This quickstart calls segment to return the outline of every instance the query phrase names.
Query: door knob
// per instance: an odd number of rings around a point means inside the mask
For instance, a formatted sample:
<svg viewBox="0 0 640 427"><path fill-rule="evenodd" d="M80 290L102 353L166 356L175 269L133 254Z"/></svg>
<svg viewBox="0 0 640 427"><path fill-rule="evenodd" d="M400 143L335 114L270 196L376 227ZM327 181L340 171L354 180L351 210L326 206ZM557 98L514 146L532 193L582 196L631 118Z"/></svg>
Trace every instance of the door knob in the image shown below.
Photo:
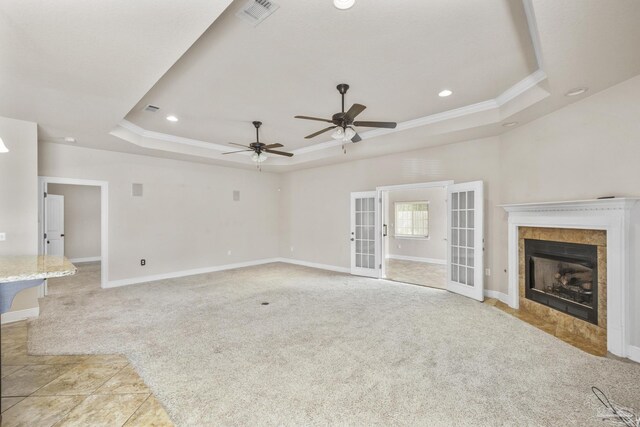
<svg viewBox="0 0 640 427"><path fill-rule="evenodd" d="M352 241L356 240L352 237L352 238L349 239Z"/></svg>
<svg viewBox="0 0 640 427"><path fill-rule="evenodd" d="M50 244L50 241L47 240L47 244Z"/></svg>

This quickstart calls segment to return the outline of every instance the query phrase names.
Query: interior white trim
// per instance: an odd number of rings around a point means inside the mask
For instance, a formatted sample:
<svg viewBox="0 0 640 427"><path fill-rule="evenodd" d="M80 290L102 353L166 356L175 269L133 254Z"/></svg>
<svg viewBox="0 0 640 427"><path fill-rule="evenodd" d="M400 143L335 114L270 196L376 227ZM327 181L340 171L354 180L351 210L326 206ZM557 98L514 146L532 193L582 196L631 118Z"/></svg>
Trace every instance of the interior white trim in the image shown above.
<svg viewBox="0 0 640 427"><path fill-rule="evenodd" d="M91 257L75 258L69 259L70 262L75 263L79 263L94 262L101 261L101 257L99 256L95 257Z"/></svg>
<svg viewBox="0 0 640 427"><path fill-rule="evenodd" d="M544 63L542 55L541 44L538 28L537 21L533 5L533 0L523 0L523 6L525 13L528 25L529 33L538 66L542 70L544 67Z"/></svg>
<svg viewBox="0 0 640 427"><path fill-rule="evenodd" d="M32 308L7 312L1 314L0 324L4 324L16 322L25 320L30 318L39 317L39 307L34 307Z"/></svg>
<svg viewBox="0 0 640 427"><path fill-rule="evenodd" d="M444 265L448 264L446 259L440 259L421 257L408 256L400 255L388 254L387 258L390 259L402 260L409 261L435 264Z"/></svg>
<svg viewBox="0 0 640 427"><path fill-rule="evenodd" d="M376 129L360 133L362 140L369 139L414 128L470 116L478 113L495 112L479 121L475 120L462 127L473 127L499 123L506 118L550 95L547 91L543 91L543 95L536 95L526 102L519 106L517 111L507 109L501 110L510 102L536 87L547 78L546 73L540 68L535 71L492 99L399 123L395 129ZM249 163L249 153L240 153L247 155L238 157L230 156L222 158L219 154L229 150L229 146L148 130L124 119L109 133L112 135L142 147L203 157L214 158L237 163ZM277 166L293 165L315 160L313 156L306 159L302 155L325 150L342 145L342 141L331 140L292 150L294 157L284 159L272 159L271 164ZM194 147L211 151L211 156L201 152L184 152L179 146ZM166 143L178 144L172 147ZM456 126L454 130L460 130L460 126Z"/></svg>
<svg viewBox="0 0 640 427"><path fill-rule="evenodd" d="M628 348L628 353L627 357L631 360L640 363L640 347L636 346L629 345Z"/></svg>
<svg viewBox="0 0 640 427"><path fill-rule="evenodd" d="M111 281L107 285L102 287L108 288L112 288L142 283L183 277L214 272L273 263L280 262L338 272L345 273L349 273L349 268L347 268L287 258L276 257L274 258L269 258L229 264L199 268L146 276L142 276Z"/></svg>
<svg viewBox="0 0 640 427"><path fill-rule="evenodd" d="M135 277L110 281L103 287L108 288L112 288L136 284L149 282L183 277L233 269L260 265L270 263L279 262L279 258L270 258L266 259L263 259L236 263L214 266L192 269L165 273L153 275Z"/></svg>
<svg viewBox="0 0 640 427"><path fill-rule="evenodd" d="M302 260L286 258L277 258L278 262L288 263L291 264L303 266L325 270L349 274L350 270L349 268L330 265L312 262Z"/></svg>
<svg viewBox="0 0 640 427"><path fill-rule="evenodd" d="M96 186L100 187L101 191L101 254L100 258L101 262L101 287L105 288L108 282L108 254L108 229L109 219L108 215L109 209L108 203L109 199L108 191L109 185L108 181L58 177L40 176L38 178L40 191L39 197L39 205L44 205L43 192L47 191L48 184L64 184L73 185ZM38 237L40 243L44 232L43 229L44 225L41 219L43 212L39 206L39 232ZM42 253L42 246L39 242L40 253Z"/></svg>
<svg viewBox="0 0 640 427"><path fill-rule="evenodd" d="M508 295L502 292L493 290L485 289L484 292L485 297L489 298L493 298L498 300L506 304L510 303L509 302L509 298Z"/></svg>
<svg viewBox="0 0 640 427"><path fill-rule="evenodd" d="M634 326L631 322L631 292L632 278L636 272L637 267L632 261L632 248L636 247L637 242L631 243L631 226L638 226L638 214L632 215L632 210L640 199L634 198L616 198L608 199L549 202L501 205L509 213L508 224L508 271L509 285L508 304L514 308L519 308L519 256L518 231L519 227L538 227L606 230L607 234L607 347L610 352L621 357L628 357L631 331Z"/></svg>
<svg viewBox="0 0 640 427"><path fill-rule="evenodd" d="M444 181L438 181L418 183L405 184L393 185L382 186L376 187L376 191L386 191L403 190L418 189L438 187L445 187L454 183L454 180L446 180Z"/></svg>

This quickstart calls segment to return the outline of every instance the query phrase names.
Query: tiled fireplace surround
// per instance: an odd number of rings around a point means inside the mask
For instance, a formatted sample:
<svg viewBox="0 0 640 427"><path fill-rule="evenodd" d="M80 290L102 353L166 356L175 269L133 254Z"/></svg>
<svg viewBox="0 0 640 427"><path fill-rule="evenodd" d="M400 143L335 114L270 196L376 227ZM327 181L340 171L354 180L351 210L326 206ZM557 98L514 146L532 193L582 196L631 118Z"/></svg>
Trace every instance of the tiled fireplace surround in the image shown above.
<svg viewBox="0 0 640 427"><path fill-rule="evenodd" d="M528 312L556 326L556 336L562 337L571 342L572 337L585 341L597 349L599 355L603 355L607 353L606 324L606 273L607 260L606 239L606 231L602 230L535 227L518 227L518 248L519 304L520 309ZM525 239L570 243L585 244L597 246L598 263L598 290L597 294L598 316L597 325L575 317L550 307L531 300L525 297Z"/></svg>
<svg viewBox="0 0 640 427"><path fill-rule="evenodd" d="M573 337L588 342L602 354L608 351L618 356L627 357L640 362L640 325L632 310L637 311L640 304L640 291L637 287L640 276L640 265L636 261L640 253L636 248L640 242L636 230L640 230L640 199L616 198L611 199L502 205L509 215L509 285L508 302L509 306L531 314L557 327L556 336L565 338L570 343ZM598 262L598 321L596 325L531 300L525 297L525 258L524 239L531 239L570 243L589 244L597 246Z"/></svg>

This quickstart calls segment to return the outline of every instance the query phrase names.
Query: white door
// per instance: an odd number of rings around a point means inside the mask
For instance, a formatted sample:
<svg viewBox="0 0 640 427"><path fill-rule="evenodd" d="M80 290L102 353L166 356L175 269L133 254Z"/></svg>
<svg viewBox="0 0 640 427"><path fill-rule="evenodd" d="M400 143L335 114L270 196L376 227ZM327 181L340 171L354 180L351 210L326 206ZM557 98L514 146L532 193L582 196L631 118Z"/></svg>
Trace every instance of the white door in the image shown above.
<svg viewBox="0 0 640 427"><path fill-rule="evenodd" d="M47 194L45 201L45 224L46 228L45 231L46 235L45 240L45 253L49 255L60 256L64 256L64 196Z"/></svg>
<svg viewBox="0 0 640 427"><path fill-rule="evenodd" d="M448 242L448 257L447 290L481 301L484 299L483 266L484 237L483 232L483 181L477 181L466 183L448 185L448 221L449 225Z"/></svg>
<svg viewBox="0 0 640 427"><path fill-rule="evenodd" d="M378 220L377 214L376 191L360 192L351 193L351 232L350 236L351 250L351 274L372 277L379 277L378 258L376 240L376 224Z"/></svg>

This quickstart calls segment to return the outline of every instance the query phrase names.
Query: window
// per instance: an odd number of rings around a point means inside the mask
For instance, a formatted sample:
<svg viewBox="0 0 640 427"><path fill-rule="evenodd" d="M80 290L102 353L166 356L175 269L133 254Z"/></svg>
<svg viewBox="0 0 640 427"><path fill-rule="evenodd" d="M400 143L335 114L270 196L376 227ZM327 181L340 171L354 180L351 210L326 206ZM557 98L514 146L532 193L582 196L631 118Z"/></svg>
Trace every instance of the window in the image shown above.
<svg viewBox="0 0 640 427"><path fill-rule="evenodd" d="M395 237L403 237L426 238L429 236L429 201L415 201L413 202L397 202L394 204L395 208Z"/></svg>

